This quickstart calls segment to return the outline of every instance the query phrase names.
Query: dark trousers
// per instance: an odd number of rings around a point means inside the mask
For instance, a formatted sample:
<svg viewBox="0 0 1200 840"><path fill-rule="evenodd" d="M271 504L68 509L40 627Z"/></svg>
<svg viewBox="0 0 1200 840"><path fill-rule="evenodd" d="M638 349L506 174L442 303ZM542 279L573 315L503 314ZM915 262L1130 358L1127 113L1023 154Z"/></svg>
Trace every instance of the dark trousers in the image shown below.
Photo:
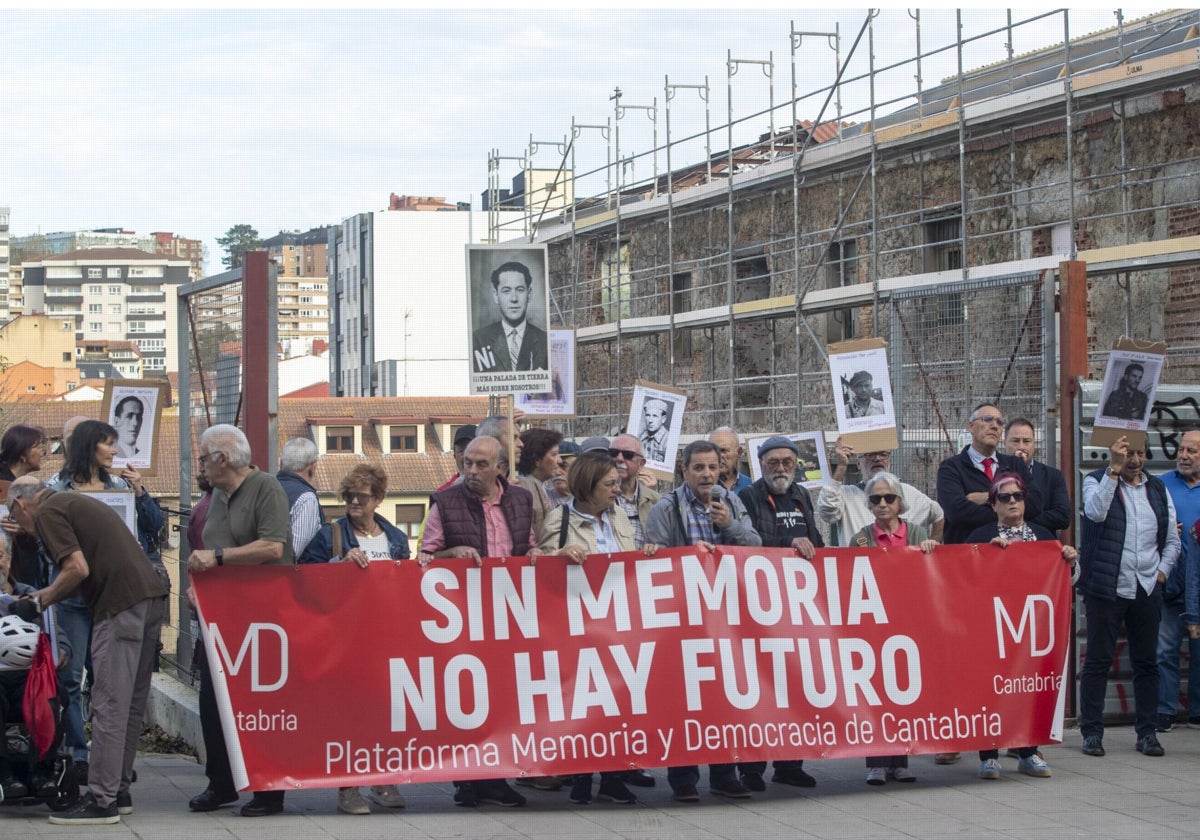
<svg viewBox="0 0 1200 840"><path fill-rule="evenodd" d="M211 789L222 794L236 794L237 790L234 783L213 683L204 647L200 645L195 665L200 671L200 686L198 702L200 720L205 747L206 761L205 771ZM265 802L277 801L282 803L285 791L253 791L253 797Z"/></svg>
<svg viewBox="0 0 1200 840"><path fill-rule="evenodd" d="M739 762L737 765L739 772L743 775L751 773L762 775L766 772L767 766L767 761L761 761L757 762ZM776 760L773 768L777 771L784 771L799 770L803 768L803 760Z"/></svg>
<svg viewBox="0 0 1200 840"><path fill-rule="evenodd" d="M680 786L688 784L695 786L699 782L700 776L699 768L696 764L691 766L668 767L668 782L673 790L677 790ZM731 763L709 764L709 787L716 787L736 777L736 764Z"/></svg>
<svg viewBox="0 0 1200 840"><path fill-rule="evenodd" d="M1119 627L1124 621L1128 643L1128 651L1133 673L1135 716L1135 730L1138 738L1154 734L1158 694L1157 645L1162 609L1162 585L1156 585L1150 594L1139 588L1134 599L1115 598L1107 600L1085 595L1087 651L1080 678L1080 729L1083 737L1104 735L1103 715L1108 675L1113 666Z"/></svg>

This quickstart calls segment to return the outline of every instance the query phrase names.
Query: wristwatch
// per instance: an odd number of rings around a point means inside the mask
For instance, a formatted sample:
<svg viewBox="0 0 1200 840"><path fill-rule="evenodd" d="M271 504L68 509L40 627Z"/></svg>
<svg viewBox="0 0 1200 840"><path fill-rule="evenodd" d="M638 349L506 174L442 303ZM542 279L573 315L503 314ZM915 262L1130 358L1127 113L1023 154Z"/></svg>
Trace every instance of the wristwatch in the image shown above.
<svg viewBox="0 0 1200 840"><path fill-rule="evenodd" d="M1121 475L1121 471L1115 469L1110 466L1106 470L1107 474L1115 478L1117 478Z"/></svg>
<svg viewBox="0 0 1200 840"><path fill-rule="evenodd" d="M215 561L217 566L223 566L223 559L224 553L223 548L217 548L214 552Z"/></svg>

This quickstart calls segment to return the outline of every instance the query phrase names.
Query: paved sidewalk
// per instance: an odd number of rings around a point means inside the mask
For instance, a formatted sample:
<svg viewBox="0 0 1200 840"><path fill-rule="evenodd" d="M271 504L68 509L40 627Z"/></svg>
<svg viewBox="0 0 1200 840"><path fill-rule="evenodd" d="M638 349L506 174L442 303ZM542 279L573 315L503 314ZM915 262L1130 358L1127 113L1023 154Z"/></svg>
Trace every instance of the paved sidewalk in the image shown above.
<svg viewBox="0 0 1200 840"><path fill-rule="evenodd" d="M661 770L656 788L637 788L639 803L627 807L602 802L580 807L568 803L566 792L546 793L520 788L530 801L526 808L456 808L450 801L450 783L403 788L409 807L391 813L374 805L372 816L353 817L336 812L334 789L290 793L284 815L257 819L242 818L230 807L211 814L191 814L186 800L204 788L203 769L190 758L151 755L138 758L139 782L133 786L135 813L117 826L75 828L49 825L46 808L0 807L0 837L22 838L71 834L82 837L265 840L272 837L369 839L376 838L488 838L492 840L677 840L749 840L753 838L972 838L1045 838L1090 837L1162 840L1200 836L1200 731L1181 727L1161 737L1167 757L1150 759L1135 752L1132 728L1122 727L1107 732L1105 759L1082 756L1078 731L1067 731L1065 744L1042 749L1055 774L1045 781L1017 774L1016 759L1002 758L1003 776L999 781L980 781L974 754L951 766L936 766L929 755L912 760L917 783L867 787L861 761L810 761L805 765L818 780L818 788L804 791L775 785L750 800L729 802L712 797L701 785L701 804L674 803Z"/></svg>

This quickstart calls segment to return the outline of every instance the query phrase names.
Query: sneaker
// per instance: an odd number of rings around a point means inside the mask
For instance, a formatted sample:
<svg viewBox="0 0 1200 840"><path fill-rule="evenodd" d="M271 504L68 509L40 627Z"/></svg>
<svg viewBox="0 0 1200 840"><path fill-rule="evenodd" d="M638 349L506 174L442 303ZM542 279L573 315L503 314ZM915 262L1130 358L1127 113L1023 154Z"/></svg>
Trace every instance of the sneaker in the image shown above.
<svg viewBox="0 0 1200 840"><path fill-rule="evenodd" d="M1165 755L1165 751L1154 734L1149 734L1139 739L1136 743L1136 750L1144 755L1151 757L1159 757Z"/></svg>
<svg viewBox="0 0 1200 840"><path fill-rule="evenodd" d="M766 789L766 784L761 774L754 772L746 772L741 774L741 783L749 790L755 792L764 792Z"/></svg>
<svg viewBox="0 0 1200 840"><path fill-rule="evenodd" d="M1081 752L1085 755L1099 757L1104 757L1106 753L1102 743L1102 737L1098 735L1084 736Z"/></svg>
<svg viewBox="0 0 1200 840"><path fill-rule="evenodd" d="M1046 761L1036 754L1027 758L1020 758L1017 765L1019 773L1037 778L1048 778L1052 776L1052 772Z"/></svg>
<svg viewBox="0 0 1200 840"><path fill-rule="evenodd" d="M815 787L817 783L815 778L801 768L789 768L785 769L776 769L772 777L772 782L796 787L809 788Z"/></svg>
<svg viewBox="0 0 1200 840"><path fill-rule="evenodd" d="M642 769L624 771L621 775L622 782L626 784L641 787L654 787L656 784L656 779L648 770Z"/></svg>
<svg viewBox="0 0 1200 840"><path fill-rule="evenodd" d="M916 781L916 777L908 767L894 767L888 769L888 777L895 781L907 783L912 783Z"/></svg>
<svg viewBox="0 0 1200 840"><path fill-rule="evenodd" d="M957 763L961 759L961 754L957 752L948 752L946 753L939 753L935 754L934 759L935 763L941 765L948 765Z"/></svg>
<svg viewBox="0 0 1200 840"><path fill-rule="evenodd" d="M127 789L126 791L117 793L115 801L116 803L118 814L122 816L133 815L133 804L131 794Z"/></svg>
<svg viewBox="0 0 1200 840"><path fill-rule="evenodd" d="M456 805L462 807L476 807L478 804L478 799L476 785L474 782L455 783L455 791L453 796L453 800Z"/></svg>
<svg viewBox="0 0 1200 840"><path fill-rule="evenodd" d="M635 803L637 798L619 779L614 777L606 778L602 777L597 795L597 799L624 805Z"/></svg>
<svg viewBox="0 0 1200 840"><path fill-rule="evenodd" d="M22 782L12 775L8 775L0 779L0 803L6 799L13 801L27 797L29 794L28 787Z"/></svg>
<svg viewBox="0 0 1200 840"><path fill-rule="evenodd" d="M568 797L570 802L580 805L585 805L590 804L592 797L592 774L579 774L573 783Z"/></svg>
<svg viewBox="0 0 1200 840"><path fill-rule="evenodd" d="M519 786L523 786L542 791L553 792L561 790L562 784L557 777L549 776L534 777L524 776L515 778L515 784Z"/></svg>
<svg viewBox="0 0 1200 840"><path fill-rule="evenodd" d="M730 778L715 785L710 785L710 791L715 795L733 799L743 799L751 797L751 792L738 780L734 778Z"/></svg>
<svg viewBox="0 0 1200 840"><path fill-rule="evenodd" d="M517 807L526 805L526 798L511 787L504 779L478 783L477 787L478 793L478 802L497 805L504 807Z"/></svg>
<svg viewBox="0 0 1200 840"><path fill-rule="evenodd" d="M887 779L887 768L879 767L873 767L868 769L866 784L874 786L881 786L885 784Z"/></svg>
<svg viewBox="0 0 1200 840"><path fill-rule="evenodd" d="M83 795L76 804L61 812L51 814L49 818L50 824L59 825L105 825L116 824L120 822L120 817L115 800L106 807L98 806L90 792Z"/></svg>
<svg viewBox="0 0 1200 840"><path fill-rule="evenodd" d="M979 772L978 774L981 779L995 780L1000 778L1000 765L998 759L987 759L980 762Z"/></svg>
<svg viewBox="0 0 1200 840"><path fill-rule="evenodd" d="M1172 731L1175 725L1175 715L1159 713L1156 717L1155 732L1164 733ZM1192 724L1189 719L1189 726Z"/></svg>
<svg viewBox="0 0 1200 840"><path fill-rule="evenodd" d="M343 787L338 789L338 797L337 806L339 811L352 815L370 815L370 808L357 787Z"/></svg>
<svg viewBox="0 0 1200 840"><path fill-rule="evenodd" d="M405 807L405 800L403 796L396 785L377 785L371 787L370 792L371 799L382 807L396 809Z"/></svg>
<svg viewBox="0 0 1200 840"><path fill-rule="evenodd" d="M691 784L683 784L674 789L673 794L674 800L680 802L699 802L700 798L696 786Z"/></svg>

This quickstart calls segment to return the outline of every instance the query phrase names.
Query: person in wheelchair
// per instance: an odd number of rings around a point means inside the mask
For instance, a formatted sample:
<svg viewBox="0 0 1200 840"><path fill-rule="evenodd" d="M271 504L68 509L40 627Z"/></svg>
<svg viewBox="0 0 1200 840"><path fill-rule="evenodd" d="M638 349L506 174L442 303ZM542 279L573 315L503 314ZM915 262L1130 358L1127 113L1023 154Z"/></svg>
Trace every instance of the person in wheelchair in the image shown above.
<svg viewBox="0 0 1200 840"><path fill-rule="evenodd" d="M12 740L8 736L8 726L23 723L23 698L42 627L36 620L28 621L19 614L25 612L19 606L21 596L33 592L34 588L16 581L11 576L12 555L9 535L0 531L0 802L14 802L33 798L53 803L62 797L62 791L68 788L70 769L59 754L64 732L62 713L67 699L60 680L58 696L54 702L55 718L54 740L42 760L33 760L32 738L26 733ZM64 634L55 633L59 648L58 670L61 674L70 659L71 651ZM19 749L14 753L13 747L28 745L28 750Z"/></svg>

